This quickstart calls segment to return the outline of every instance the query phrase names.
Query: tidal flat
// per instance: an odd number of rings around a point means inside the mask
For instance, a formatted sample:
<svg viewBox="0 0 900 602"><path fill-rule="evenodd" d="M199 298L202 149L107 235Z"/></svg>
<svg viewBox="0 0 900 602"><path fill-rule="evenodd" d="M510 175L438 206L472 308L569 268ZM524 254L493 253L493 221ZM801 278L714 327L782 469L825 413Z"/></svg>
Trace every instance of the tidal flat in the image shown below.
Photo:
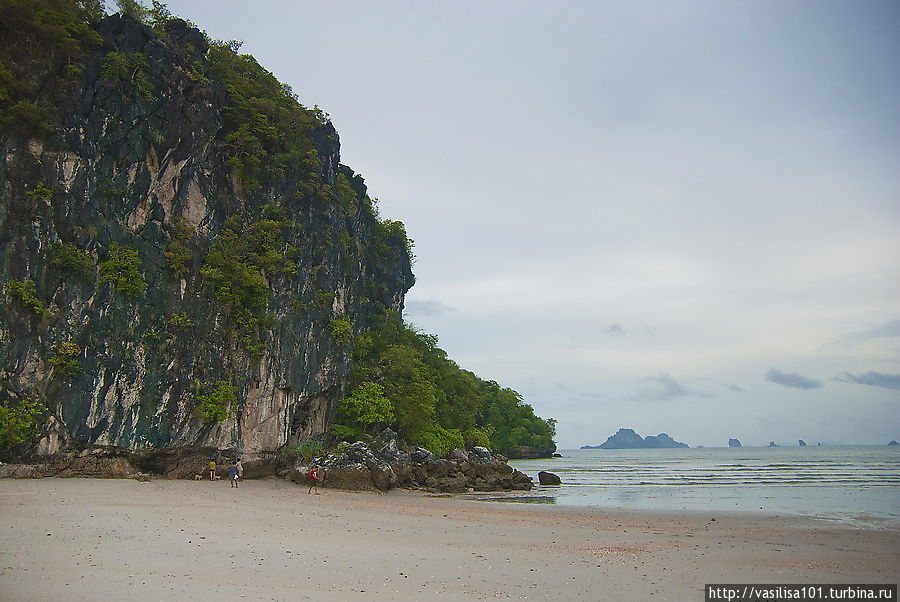
<svg viewBox="0 0 900 602"><path fill-rule="evenodd" d="M226 481L61 479L0 480L0 597L7 601L128 599L133 600L479 600L483 599L614 600L701 600L706 583L897 583L900 578L900 532L894 527L864 528L811 517L701 511L657 512L621 509L587 509L547 505L480 502L407 491L373 494L323 489L321 495L307 495L307 489L281 480L248 480L235 490Z"/></svg>

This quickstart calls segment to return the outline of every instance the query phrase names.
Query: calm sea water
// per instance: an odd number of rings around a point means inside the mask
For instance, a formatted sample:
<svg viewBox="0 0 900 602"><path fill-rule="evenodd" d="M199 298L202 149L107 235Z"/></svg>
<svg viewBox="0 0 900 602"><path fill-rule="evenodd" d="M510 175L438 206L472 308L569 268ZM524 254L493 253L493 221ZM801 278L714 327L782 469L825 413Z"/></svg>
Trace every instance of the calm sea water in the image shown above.
<svg viewBox="0 0 900 602"><path fill-rule="evenodd" d="M895 446L809 446L801 447L653 449L637 450L561 450L562 458L510 461L511 465L538 481L537 473L542 470L557 474L562 480L561 486L537 486L525 495L521 492L490 497L519 501L590 507L614 507L659 510L687 509L721 511L728 510L811 515L843 521L873 524L900 524L900 449Z"/></svg>

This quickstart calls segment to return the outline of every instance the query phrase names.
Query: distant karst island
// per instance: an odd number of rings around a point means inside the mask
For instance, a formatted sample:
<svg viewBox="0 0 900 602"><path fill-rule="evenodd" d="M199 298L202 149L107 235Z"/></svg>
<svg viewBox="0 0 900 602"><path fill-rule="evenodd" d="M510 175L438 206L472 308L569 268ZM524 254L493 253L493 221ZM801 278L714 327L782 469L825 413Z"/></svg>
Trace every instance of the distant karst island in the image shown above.
<svg viewBox="0 0 900 602"><path fill-rule="evenodd" d="M582 446L581 449L631 449L654 448L689 448L687 444L675 441L668 434L664 433L654 436L641 437L632 429L620 428L617 433L611 436L602 444L595 446Z"/></svg>

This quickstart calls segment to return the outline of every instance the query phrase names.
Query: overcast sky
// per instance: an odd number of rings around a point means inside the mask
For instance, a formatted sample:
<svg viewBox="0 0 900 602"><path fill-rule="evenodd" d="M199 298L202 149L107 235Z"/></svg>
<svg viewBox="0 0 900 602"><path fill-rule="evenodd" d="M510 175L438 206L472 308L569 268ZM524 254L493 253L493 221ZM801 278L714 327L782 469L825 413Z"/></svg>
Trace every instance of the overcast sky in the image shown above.
<svg viewBox="0 0 900 602"><path fill-rule="evenodd" d="M167 3L172 12L195 22L216 39L243 39L243 49L295 90L303 103L329 112L342 140L342 161L364 176L385 217L403 221L415 242L417 283L407 296L407 318L438 339L462 367L521 392L540 416L556 418L561 449L600 443L622 426L646 435L664 432L690 445L724 446L732 436L749 445L831 442L884 444L900 434L900 2L887 1L478 1L436 2L178 0Z"/></svg>

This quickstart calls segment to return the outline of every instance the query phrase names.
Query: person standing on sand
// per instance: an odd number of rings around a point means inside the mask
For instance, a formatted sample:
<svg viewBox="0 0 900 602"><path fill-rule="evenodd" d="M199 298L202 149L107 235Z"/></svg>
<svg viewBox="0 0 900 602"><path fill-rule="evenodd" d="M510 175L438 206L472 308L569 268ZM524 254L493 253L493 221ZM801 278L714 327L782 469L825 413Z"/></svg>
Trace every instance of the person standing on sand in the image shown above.
<svg viewBox="0 0 900 602"><path fill-rule="evenodd" d="M217 466L216 468L216 463L213 459L208 463L208 467L209 477L211 481L215 480Z"/></svg>
<svg viewBox="0 0 900 602"><path fill-rule="evenodd" d="M314 487L316 490L316 495L319 495L318 487L320 481L319 468L316 466L314 464L309 473L309 476L311 480L311 484L307 493L310 494Z"/></svg>
<svg viewBox="0 0 900 602"><path fill-rule="evenodd" d="M229 468L229 475L231 483L231 487L235 488L238 487L239 470L237 465L239 461L234 461Z"/></svg>
<svg viewBox="0 0 900 602"><path fill-rule="evenodd" d="M238 479L241 480L243 479L243 468L242 463L240 458L238 458L236 462L236 464L238 471Z"/></svg>

